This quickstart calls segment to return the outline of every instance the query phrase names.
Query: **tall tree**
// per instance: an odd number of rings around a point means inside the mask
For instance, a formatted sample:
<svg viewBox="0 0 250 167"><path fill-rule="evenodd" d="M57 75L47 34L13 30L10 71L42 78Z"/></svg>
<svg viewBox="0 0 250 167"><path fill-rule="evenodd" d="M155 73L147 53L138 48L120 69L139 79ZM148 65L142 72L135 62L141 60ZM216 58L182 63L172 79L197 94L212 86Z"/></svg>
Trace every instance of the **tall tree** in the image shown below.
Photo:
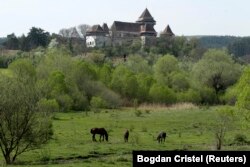
<svg viewBox="0 0 250 167"><path fill-rule="evenodd" d="M27 37L29 42L29 46L30 48L28 49L33 49L39 46L45 47L49 44L50 40L50 35L49 33L44 31L44 30L40 28L32 27L29 32Z"/></svg>
<svg viewBox="0 0 250 167"><path fill-rule="evenodd" d="M240 110L239 114L243 121L242 122L247 125L248 124L249 126L250 120L250 85L250 67L248 67L244 70L243 74L240 79L235 88L236 89L236 93L237 99L236 105Z"/></svg>
<svg viewBox="0 0 250 167"><path fill-rule="evenodd" d="M10 164L14 162L18 156L24 152L37 148L46 143L50 138L52 134L52 125L50 119L50 115L48 111L45 111L41 108L39 108L38 103L40 99L38 90L36 87L36 75L35 70L30 62L24 60L20 60L13 63L9 67L12 73L12 76L1 74L0 85L1 92L0 99L0 148L7 164Z"/></svg>
<svg viewBox="0 0 250 167"><path fill-rule="evenodd" d="M205 53L203 58L196 64L194 65L193 70L193 74L197 81L198 81L205 86L207 86L213 89L214 89L217 96L220 92L224 92L224 90L235 83L239 77L241 73L241 69L240 65L234 62L232 58L225 50L211 49Z"/></svg>
<svg viewBox="0 0 250 167"><path fill-rule="evenodd" d="M167 55L158 59L155 65L154 66L154 75L156 80L159 84L171 86L171 75L175 72L179 70L178 64L178 60L173 56L171 55Z"/></svg>
<svg viewBox="0 0 250 167"><path fill-rule="evenodd" d="M19 43L18 39L14 33L7 35L7 41L4 42L4 47L5 45L6 49L10 49L15 50L19 49Z"/></svg>

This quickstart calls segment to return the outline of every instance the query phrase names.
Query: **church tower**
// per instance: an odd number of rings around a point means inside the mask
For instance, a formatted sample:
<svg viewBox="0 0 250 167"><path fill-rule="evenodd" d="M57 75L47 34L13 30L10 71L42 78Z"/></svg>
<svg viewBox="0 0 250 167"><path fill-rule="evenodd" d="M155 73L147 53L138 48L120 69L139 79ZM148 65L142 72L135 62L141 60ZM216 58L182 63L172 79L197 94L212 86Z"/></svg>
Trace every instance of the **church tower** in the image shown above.
<svg viewBox="0 0 250 167"><path fill-rule="evenodd" d="M156 36L157 34L154 28L154 25L157 23L151 15L147 8L146 8L136 22L138 24L140 24L140 29L141 43L143 47L146 46L150 46L155 44L156 42Z"/></svg>
<svg viewBox="0 0 250 167"><path fill-rule="evenodd" d="M136 22L142 25L148 24L153 26L157 23L156 22L152 16L151 15L147 8L146 8Z"/></svg>

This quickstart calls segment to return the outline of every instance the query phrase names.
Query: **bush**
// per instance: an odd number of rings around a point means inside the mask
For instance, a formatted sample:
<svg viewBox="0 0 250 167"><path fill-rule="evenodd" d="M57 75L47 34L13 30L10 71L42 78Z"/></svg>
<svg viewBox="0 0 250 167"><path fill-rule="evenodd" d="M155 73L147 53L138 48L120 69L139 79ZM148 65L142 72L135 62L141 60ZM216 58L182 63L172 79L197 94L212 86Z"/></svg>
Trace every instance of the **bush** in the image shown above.
<svg viewBox="0 0 250 167"><path fill-rule="evenodd" d="M229 87L226 91L226 92L220 99L221 102L231 105L235 105L237 98L237 93L238 95L236 88L232 87L230 89Z"/></svg>
<svg viewBox="0 0 250 167"><path fill-rule="evenodd" d="M40 153L40 160L43 162L47 162L51 160L51 154L49 149L42 149Z"/></svg>
<svg viewBox="0 0 250 167"><path fill-rule="evenodd" d="M135 110L135 114L138 118L139 117L142 115L142 112L139 110Z"/></svg>
<svg viewBox="0 0 250 167"><path fill-rule="evenodd" d="M100 93L101 98L105 101L105 105L107 105L104 107L111 108L116 108L120 107L122 103L121 101L122 101L119 95L114 92L113 91L106 88L105 87L102 91L101 95Z"/></svg>
<svg viewBox="0 0 250 167"><path fill-rule="evenodd" d="M236 136L235 134L234 141L233 143L237 145L242 145L250 143L248 142L247 139L246 135L242 134L237 134Z"/></svg>
<svg viewBox="0 0 250 167"><path fill-rule="evenodd" d="M90 102L90 104L93 109L97 109L104 108L107 106L106 101L104 100L100 97L93 96Z"/></svg>
<svg viewBox="0 0 250 167"><path fill-rule="evenodd" d="M205 87L203 87L198 90L200 94L201 99L201 103L206 104L211 104L218 103L218 97L216 95L215 91L211 88Z"/></svg>
<svg viewBox="0 0 250 167"><path fill-rule="evenodd" d="M73 101L69 95L65 94L64 95L60 95L56 97L56 99L60 107L60 111L67 111L71 109L73 102Z"/></svg>
<svg viewBox="0 0 250 167"><path fill-rule="evenodd" d="M53 112L58 112L59 110L59 106L56 100L54 99L46 99L44 98L40 100L38 105L40 110L42 111Z"/></svg>
<svg viewBox="0 0 250 167"><path fill-rule="evenodd" d="M178 93L177 96L177 101L180 102L187 102L196 103L196 104L200 103L201 99L199 92L196 91L192 89L190 89L187 91Z"/></svg>
<svg viewBox="0 0 250 167"><path fill-rule="evenodd" d="M169 88L165 86L157 84L153 84L151 88L150 87L149 95L151 99L152 102L163 103L167 104L171 104L176 102L176 98L175 94L172 89Z"/></svg>
<svg viewBox="0 0 250 167"><path fill-rule="evenodd" d="M71 96L73 100L73 104L72 109L78 111L88 110L89 108L89 103L85 95L83 95L85 94L79 91L76 91L72 93Z"/></svg>

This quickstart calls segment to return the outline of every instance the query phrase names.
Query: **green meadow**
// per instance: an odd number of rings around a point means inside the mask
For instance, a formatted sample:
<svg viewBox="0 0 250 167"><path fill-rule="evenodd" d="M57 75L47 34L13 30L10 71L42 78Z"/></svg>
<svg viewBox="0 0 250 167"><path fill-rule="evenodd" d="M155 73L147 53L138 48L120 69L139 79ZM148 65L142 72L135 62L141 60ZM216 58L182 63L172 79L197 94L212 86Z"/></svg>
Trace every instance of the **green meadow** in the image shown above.
<svg viewBox="0 0 250 167"><path fill-rule="evenodd" d="M217 123L216 112L219 107L198 107L190 105L183 107L173 107L169 108L163 107L150 107L134 109L135 108L124 108L117 110L103 110L87 112L77 112L55 113L53 117L53 128L54 132L53 139L46 145L40 149L27 152L19 156L14 166L54 167L75 167L86 166L93 167L108 166L119 167L132 166L132 150L216 150L215 131ZM226 131L225 139L222 150L250 150L250 145L233 145L236 134L246 135L248 140L250 136L246 131L241 129L240 122L236 122ZM108 131L109 137L109 142L99 142L99 135L96 136L98 142L93 142L90 129L94 127L103 127ZM166 131L168 136L165 143L158 143L156 140L157 134L161 131ZM126 128L130 130L129 142L125 143L123 139L123 134ZM5 166L3 157L1 156L0 166Z"/></svg>

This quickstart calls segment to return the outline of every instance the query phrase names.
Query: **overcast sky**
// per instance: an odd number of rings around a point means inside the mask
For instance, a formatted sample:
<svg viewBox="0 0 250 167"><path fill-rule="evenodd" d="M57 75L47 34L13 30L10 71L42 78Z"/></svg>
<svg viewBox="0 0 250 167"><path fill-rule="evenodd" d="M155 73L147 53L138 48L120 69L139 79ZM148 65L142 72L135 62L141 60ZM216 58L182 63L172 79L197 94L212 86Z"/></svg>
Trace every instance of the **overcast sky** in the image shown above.
<svg viewBox="0 0 250 167"><path fill-rule="evenodd" d="M135 22L146 7L157 22L155 28L157 32L161 31L169 24L173 32L177 35L223 35L246 36L250 36L250 0L0 0L0 37L5 37L6 35L14 32L18 36L27 33L32 26L39 27L51 33L53 32L58 33L60 29L72 27L81 24L90 24L88 25L107 23L110 27L114 20L119 21Z"/></svg>

